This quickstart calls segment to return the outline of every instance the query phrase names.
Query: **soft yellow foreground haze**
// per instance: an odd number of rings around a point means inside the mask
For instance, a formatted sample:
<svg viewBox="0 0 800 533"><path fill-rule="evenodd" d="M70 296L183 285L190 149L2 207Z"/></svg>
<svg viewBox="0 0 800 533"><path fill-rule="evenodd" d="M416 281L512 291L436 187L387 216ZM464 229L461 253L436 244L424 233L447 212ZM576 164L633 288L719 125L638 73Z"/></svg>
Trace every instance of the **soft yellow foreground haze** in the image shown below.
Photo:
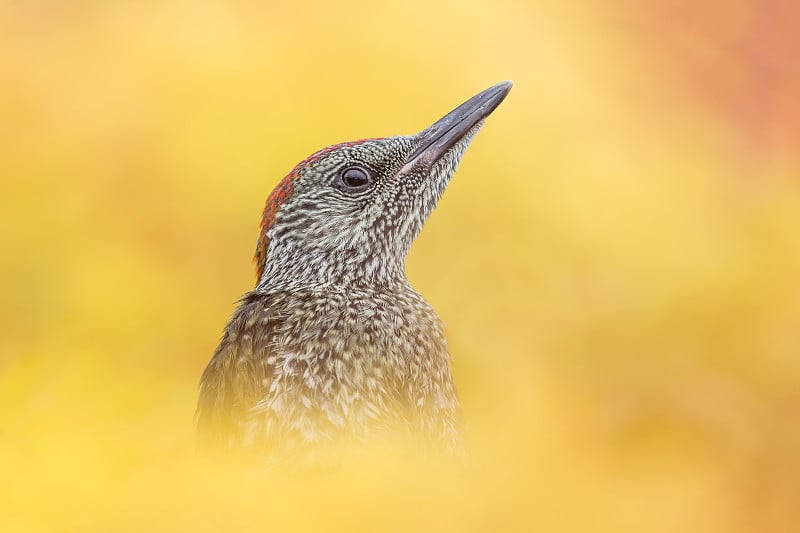
<svg viewBox="0 0 800 533"><path fill-rule="evenodd" d="M311 529L351 531L800 532L800 140L799 8L782 1L640 2L409 1L405 2L176 2L178 3L0 1L0 532L278 531ZM195 456L192 421L197 382L237 298L254 284L252 263L260 211L271 188L300 160L322 146L352 139L416 132L479 90L510 77L516 86L475 140L450 188L408 258L408 275L445 320L469 430L471 458L462 470L364 454L336 469L305 474L242 472L237 465L203 461Z"/></svg>

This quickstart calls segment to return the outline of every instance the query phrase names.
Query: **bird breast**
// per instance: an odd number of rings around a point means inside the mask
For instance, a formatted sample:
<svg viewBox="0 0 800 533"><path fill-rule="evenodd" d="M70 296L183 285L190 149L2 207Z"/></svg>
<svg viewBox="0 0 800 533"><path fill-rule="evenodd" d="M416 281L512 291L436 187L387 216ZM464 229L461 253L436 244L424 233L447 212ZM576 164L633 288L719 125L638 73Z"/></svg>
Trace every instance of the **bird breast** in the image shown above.
<svg viewBox="0 0 800 533"><path fill-rule="evenodd" d="M431 308L418 294L411 292L390 294L373 291L350 291L294 294L278 305L273 343L267 362L272 369L272 379L256 409L284 431L299 432L304 440L315 440L327 434L342 431L349 432L414 423L418 410L437 389L451 388L448 364L449 357L441 323Z"/></svg>

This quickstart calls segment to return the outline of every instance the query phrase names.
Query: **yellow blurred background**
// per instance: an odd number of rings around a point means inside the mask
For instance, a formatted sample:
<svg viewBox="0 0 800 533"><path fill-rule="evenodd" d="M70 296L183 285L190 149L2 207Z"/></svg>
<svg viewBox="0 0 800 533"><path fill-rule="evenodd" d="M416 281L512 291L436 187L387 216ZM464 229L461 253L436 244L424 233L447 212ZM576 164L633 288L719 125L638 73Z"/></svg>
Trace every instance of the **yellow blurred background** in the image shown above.
<svg viewBox="0 0 800 533"><path fill-rule="evenodd" d="M27 532L344 530L372 531L800 532L800 222L800 6L788 0L681 1L675 0L329 2L184 1L175 3L0 1L0 531ZM238 297L254 285L252 258L262 204L273 186L300 160L318 148L345 140L417 132L477 91L509 77L516 86L476 139L450 188L408 258L408 276L446 322L473 453L463 472L438 471L366 458L340 471L310 476L250 473L196 459L192 420L198 378Z"/></svg>

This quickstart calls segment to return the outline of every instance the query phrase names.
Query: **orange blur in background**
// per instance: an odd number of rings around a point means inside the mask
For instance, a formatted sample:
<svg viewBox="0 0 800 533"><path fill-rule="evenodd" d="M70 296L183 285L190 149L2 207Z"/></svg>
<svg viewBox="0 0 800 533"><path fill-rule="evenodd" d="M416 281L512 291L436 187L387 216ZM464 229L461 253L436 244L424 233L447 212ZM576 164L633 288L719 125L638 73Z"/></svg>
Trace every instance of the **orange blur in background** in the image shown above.
<svg viewBox="0 0 800 533"><path fill-rule="evenodd" d="M411 1L404 2L270 3L206 1L153 6L119 2L0 2L0 530L28 532L341 530L346 531L800 532L800 55L800 5L788 0L681 2L674 0L561 2ZM434 469L368 455L326 474L250 473L195 457L192 421L197 383L237 298L254 285L252 258L263 200L293 165L321 146L358 138L415 133L476 92L509 77L516 86L472 144L455 179L408 258L408 277L445 320L468 425L471 457L464 470Z"/></svg>

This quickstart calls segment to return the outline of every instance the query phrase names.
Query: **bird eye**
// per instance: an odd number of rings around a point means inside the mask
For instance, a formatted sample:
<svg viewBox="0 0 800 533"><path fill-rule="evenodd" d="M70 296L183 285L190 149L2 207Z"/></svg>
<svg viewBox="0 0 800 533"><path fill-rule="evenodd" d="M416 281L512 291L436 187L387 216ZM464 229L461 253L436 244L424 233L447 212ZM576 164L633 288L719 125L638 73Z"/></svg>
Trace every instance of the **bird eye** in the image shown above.
<svg viewBox="0 0 800 533"><path fill-rule="evenodd" d="M341 172L340 177L341 184L345 190L357 192L363 190L372 183L372 177L370 172L366 169L362 167L348 167Z"/></svg>

